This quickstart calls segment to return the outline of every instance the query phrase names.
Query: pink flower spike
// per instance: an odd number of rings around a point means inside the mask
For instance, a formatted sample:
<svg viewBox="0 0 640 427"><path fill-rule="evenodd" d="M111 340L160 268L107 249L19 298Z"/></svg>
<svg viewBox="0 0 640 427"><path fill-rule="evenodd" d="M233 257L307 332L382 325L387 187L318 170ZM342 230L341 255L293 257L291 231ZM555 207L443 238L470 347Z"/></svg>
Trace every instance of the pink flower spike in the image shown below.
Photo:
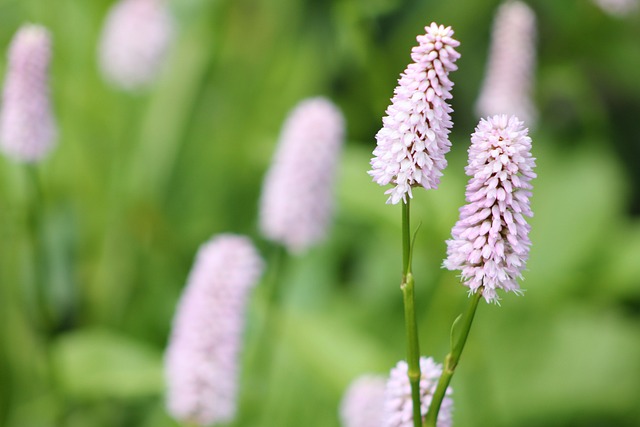
<svg viewBox="0 0 640 427"><path fill-rule="evenodd" d="M386 387L384 409L385 413L383 427L413 427L413 404L411 396L411 388L408 377L408 364L404 361L400 361L391 371ZM420 357L420 364L421 380L420 378L421 413L424 420L432 401L439 379L442 374L442 365L437 363L431 358ZM450 397L454 391L448 386L438 414L437 427L452 427L453 399Z"/></svg>
<svg viewBox="0 0 640 427"><path fill-rule="evenodd" d="M536 18L532 9L521 1L509 1L504 3L499 7L494 20L489 57L482 89L476 105L476 110L481 117L508 113L517 116L529 126L535 125L537 113L531 98L531 94L534 80L536 59Z"/></svg>
<svg viewBox="0 0 640 427"><path fill-rule="evenodd" d="M406 203L407 196L412 197L411 187L421 186L428 190L438 188L443 169L447 166L445 155L450 149L451 144L448 137L452 125L450 113L453 111L446 101L451 98L453 83L449 80L448 73L457 69L455 62L460 56L455 49L460 43L452 38L454 33L451 27L438 26L433 22L429 27L425 27L426 33L417 37L418 45L413 48L411 55L413 61L401 75L383 121L383 126L376 135L377 143L371 162L372 169L368 172L376 183L383 186L390 184L395 186L384 193L389 195L387 204L397 204L401 200Z"/></svg>
<svg viewBox="0 0 640 427"><path fill-rule="evenodd" d="M153 83L163 66L174 35L173 17L165 0L120 0L111 7L106 18L99 45L99 64L105 79L117 87L131 91L146 87Z"/></svg>
<svg viewBox="0 0 640 427"><path fill-rule="evenodd" d="M466 174L471 177L466 189L467 204L460 209L460 218L452 229L452 239L447 241L447 257L442 265L450 270L460 270L463 283L474 293L481 289L486 302L498 302L497 288L521 294L517 279L521 278L528 256L531 243L528 236L530 228L524 217L533 216L529 202L532 186L530 182L537 175L533 172L535 161L531 154L531 140L523 123L514 116L500 115L481 120L472 135Z"/></svg>
<svg viewBox="0 0 640 427"><path fill-rule="evenodd" d="M334 186L338 162L344 138L344 118L338 108L328 99L318 97L301 101L290 114L284 123L277 149L270 168L265 176L260 203L260 230L266 238L284 245L290 253L301 254L326 236L332 218L334 201Z"/></svg>
<svg viewBox="0 0 640 427"><path fill-rule="evenodd" d="M263 270L263 262L250 240L245 237L228 234L223 234L212 239L200 248L175 314L172 331L165 357L165 371L167 383L167 402L168 410L174 418L183 422L201 426L232 421L236 414L240 356L246 309L249 292L256 284Z"/></svg>
<svg viewBox="0 0 640 427"><path fill-rule="evenodd" d="M383 423L384 410L384 398L386 382L385 378L381 376L369 375L365 375L358 378L351 383L345 393L341 402L340 409L340 417L343 427L382 427Z"/></svg>
<svg viewBox="0 0 640 427"><path fill-rule="evenodd" d="M27 24L18 29L11 43L8 54L8 69L5 79L0 120L0 147L7 156L18 162L37 162L43 159L54 146L57 134L57 130L50 103L49 94L48 73L51 56L51 36L47 29L39 25Z"/></svg>

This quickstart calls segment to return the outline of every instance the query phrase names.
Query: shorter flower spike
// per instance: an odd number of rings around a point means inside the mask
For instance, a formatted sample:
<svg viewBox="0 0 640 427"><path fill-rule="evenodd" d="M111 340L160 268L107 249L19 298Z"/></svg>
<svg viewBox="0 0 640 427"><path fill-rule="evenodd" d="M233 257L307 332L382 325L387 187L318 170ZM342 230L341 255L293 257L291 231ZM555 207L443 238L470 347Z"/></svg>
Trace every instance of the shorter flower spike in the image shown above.
<svg viewBox="0 0 640 427"><path fill-rule="evenodd" d="M356 379L350 384L343 397L340 407L340 417L343 427L383 427L384 403L384 398L386 382L385 378L381 376L369 375L365 375Z"/></svg>
<svg viewBox="0 0 640 427"><path fill-rule="evenodd" d="M515 115L530 126L534 124L537 114L531 98L531 94L534 78L536 59L536 18L532 9L521 1L508 1L499 7L494 20L489 58L481 91L476 106L477 113L482 117L507 113Z"/></svg>
<svg viewBox="0 0 640 427"><path fill-rule="evenodd" d="M384 408L385 414L383 427L413 427L413 405L411 397L411 388L408 377L408 364L404 361L400 361L391 371L386 387ZM439 379L442 374L442 365L438 364L431 358L420 357L420 362L421 380L420 378L421 412L423 420L428 411ZM452 427L453 400L450 396L453 392L449 386L441 405L437 421L437 427Z"/></svg>
<svg viewBox="0 0 640 427"><path fill-rule="evenodd" d="M417 37L418 45L413 48L411 55L413 61L401 75L383 121L383 126L376 135L377 143L371 162L372 169L368 172L376 183L383 186L393 183L394 187L384 193L389 195L387 204L397 204L401 200L406 203L406 196L412 197L412 186L421 186L428 190L438 188L443 169L447 166L445 155L450 149L451 144L448 137L452 124L450 114L452 110L446 101L452 97L451 92L453 85L447 74L457 69L455 62L461 56L455 49L460 43L453 38L453 29L432 23L426 29L426 34Z"/></svg>
<svg viewBox="0 0 640 427"><path fill-rule="evenodd" d="M531 243L528 236L530 227L524 218L533 216L530 206L531 181L536 175L533 171L535 160L531 154L531 140L523 123L514 116L500 115L481 120L472 135L466 174L471 177L466 188L466 205L460 209L460 218L452 229L452 239L447 241L447 256L443 266L450 270L460 270L463 282L473 294L482 288L482 294L487 302L498 302L497 289L521 293L517 280L525 266Z"/></svg>
<svg viewBox="0 0 640 427"><path fill-rule="evenodd" d="M102 73L109 82L122 89L131 91L143 88L151 84L163 66L174 31L173 18L165 0L119 0L109 11L104 24L99 47L99 63Z"/></svg>
<svg viewBox="0 0 640 427"><path fill-rule="evenodd" d="M223 234L204 244L200 249L175 315L172 332L165 357L165 370L168 388L167 403L169 411L177 420L201 426L232 421L236 412L240 357L245 314L249 291L256 285L263 268L263 262L250 240L245 237L228 234Z"/></svg>
<svg viewBox="0 0 640 427"><path fill-rule="evenodd" d="M38 25L28 24L21 27L15 35L9 48L8 57L8 68L5 80L0 118L0 147L7 156L19 162L36 162L42 160L54 146L57 131L49 100L48 72L51 55L51 36L47 29Z"/></svg>
<svg viewBox="0 0 640 427"><path fill-rule="evenodd" d="M260 228L264 236L271 240L283 244L290 253L301 253L326 236L333 212L334 198L334 185L338 161L344 138L344 119L342 114L334 104L325 98L319 97L305 100L299 103L289 116L283 126L278 147L271 166L265 177L260 203Z"/></svg>

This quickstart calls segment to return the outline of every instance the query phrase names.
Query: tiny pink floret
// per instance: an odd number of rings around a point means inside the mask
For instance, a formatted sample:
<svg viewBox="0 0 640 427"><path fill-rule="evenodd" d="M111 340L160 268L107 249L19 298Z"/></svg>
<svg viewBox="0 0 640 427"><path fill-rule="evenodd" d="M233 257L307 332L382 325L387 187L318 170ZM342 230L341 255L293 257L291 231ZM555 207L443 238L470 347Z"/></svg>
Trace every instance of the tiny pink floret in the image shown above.
<svg viewBox="0 0 640 427"><path fill-rule="evenodd" d="M426 34L417 37L418 45L413 48L411 55L413 61L401 75L383 121L383 126L376 135L377 143L371 162L372 169L368 172L376 183L383 186L390 184L395 186L384 193L390 195L386 203L393 204L407 201L407 196L412 197L412 187L421 186L428 190L438 188L443 169L447 166L445 155L450 149L451 144L448 137L452 125L450 113L453 111L446 101L452 97L451 92L453 85L448 76L449 72L457 70L455 61L461 56L455 49L460 43L452 37L454 33L451 27L439 26L432 22L426 29Z"/></svg>
<svg viewBox="0 0 640 427"><path fill-rule="evenodd" d="M533 215L530 208L531 180L537 175L533 172L535 161L531 154L531 140L523 123L514 116L500 115L481 120L472 136L469 150L469 162L465 173L471 177L466 189L466 205L460 209L460 218L452 230L452 239L447 241L447 256L443 266L450 270L460 270L464 285L469 287L471 294L480 291L487 302L498 302L497 288L521 294L517 279L521 278L528 256L531 243L528 236L530 227L525 218Z"/></svg>

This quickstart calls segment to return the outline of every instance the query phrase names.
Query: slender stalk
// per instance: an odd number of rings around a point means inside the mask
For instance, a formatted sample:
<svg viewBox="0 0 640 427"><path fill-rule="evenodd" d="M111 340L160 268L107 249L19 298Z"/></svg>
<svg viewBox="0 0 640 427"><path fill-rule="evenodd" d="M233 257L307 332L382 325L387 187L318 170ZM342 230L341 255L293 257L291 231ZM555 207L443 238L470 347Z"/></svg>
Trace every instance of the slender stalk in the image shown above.
<svg viewBox="0 0 640 427"><path fill-rule="evenodd" d="M256 424L256 420L266 419L267 408L265 404L264 396L269 393L269 383L277 348L280 342L282 333L281 322L282 301L283 297L281 284L284 270L288 255L284 247L280 245L273 245L271 255L268 263L269 267L261 285L254 296L256 313L255 329L246 347L246 357L243 372L242 388L240 396L238 417L232 425Z"/></svg>
<svg viewBox="0 0 640 427"><path fill-rule="evenodd" d="M253 369L256 369L256 365L260 362L260 369L265 369L269 364L271 355L270 347L277 339L279 334L277 322L277 318L282 296L280 286L282 279L281 271L287 255L285 249L280 245L273 246L268 270L261 289L261 294L256 296L261 297L259 301L259 313L261 317L257 325L257 329L256 338L252 344L248 346L247 352L249 361L248 366Z"/></svg>
<svg viewBox="0 0 640 427"><path fill-rule="evenodd" d="M410 230L410 198L407 202L402 204L402 235L403 257L403 273L401 287L403 294L405 321L405 325L407 337L407 352L408 376L411 388L414 427L421 427L422 423L420 393L420 380L421 374L419 360L420 355L415 306L414 278L411 270L412 258L412 248Z"/></svg>
<svg viewBox="0 0 640 427"><path fill-rule="evenodd" d="M53 314L50 309L49 299L47 294L46 281L46 277L47 259L43 241L45 236L44 230L43 217L44 201L42 188L36 167L32 165L27 165L25 169L31 186L30 191L30 200L28 216L29 222L29 236L32 253L32 262L34 274L33 281L33 285L35 296L35 326L38 331L46 336L53 330L54 326Z"/></svg>
<svg viewBox="0 0 640 427"><path fill-rule="evenodd" d="M65 405L64 398L59 389L59 383L51 346L55 337L58 319L51 303L48 291L48 280L47 271L49 267L49 261L44 242L46 236L44 220L45 198L37 168L33 165L27 165L26 170L31 183L31 194L29 208L29 225L30 231L29 236L32 249L32 264L34 272L35 312L34 328L44 356L50 391L55 401L55 411L53 415L52 426L65 426Z"/></svg>
<svg viewBox="0 0 640 427"><path fill-rule="evenodd" d="M482 288L480 288L472 297L466 312L461 319L455 319L460 325L460 334L455 341L453 337L454 330L452 328L452 347L449 354L445 357L445 364L442 375L439 380L429 409L425 419L425 427L435 427L436 425L438 414L448 386L452 378L459 361L467 340L474 318L478 304L482 296Z"/></svg>

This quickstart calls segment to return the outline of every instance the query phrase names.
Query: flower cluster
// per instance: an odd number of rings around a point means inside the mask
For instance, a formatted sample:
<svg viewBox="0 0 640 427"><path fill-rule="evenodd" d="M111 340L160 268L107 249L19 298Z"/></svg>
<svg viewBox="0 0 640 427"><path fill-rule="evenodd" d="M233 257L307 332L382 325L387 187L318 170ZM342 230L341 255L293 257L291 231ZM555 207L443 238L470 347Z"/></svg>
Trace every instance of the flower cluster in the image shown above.
<svg viewBox="0 0 640 427"><path fill-rule="evenodd" d="M277 149L271 166L264 180L260 204L260 227L264 236L285 246L289 252L301 253L325 236L333 213L334 185L338 160L344 137L344 119L341 112L329 100L322 98L312 98L303 101L292 111L284 124Z"/></svg>
<svg viewBox="0 0 640 427"><path fill-rule="evenodd" d="M41 26L29 24L20 28L12 40L8 54L8 70L5 80L0 118L0 146L5 154L17 161L26 162L35 162L40 160L54 147L57 131L49 99L48 72L51 55L51 36L47 29Z"/></svg>
<svg viewBox="0 0 640 427"><path fill-rule="evenodd" d="M531 99L531 93L533 84L536 59L536 18L532 9L521 1L510 1L501 5L496 14L493 27L489 59L483 84L476 106L477 113L482 117L506 113L515 115L529 125L533 125L537 115Z"/></svg>
<svg viewBox="0 0 640 427"><path fill-rule="evenodd" d="M412 197L411 187L420 185L427 189L437 188L443 170L446 166L445 154L449 151L451 144L448 137L452 124L450 114L452 110L446 101L452 97L451 92L453 85L447 74L457 69L455 62L460 56L455 49L460 43L452 38L454 31L449 27L439 26L432 22L426 29L426 34L417 37L418 45L413 48L411 55L413 61L401 75L389 107L383 120L383 126L376 135L377 143L371 163L372 169L369 173L379 185L393 184L395 186L384 193L389 195L387 203L396 204L401 200L406 203L406 196Z"/></svg>
<svg viewBox="0 0 640 427"><path fill-rule="evenodd" d="M239 354L242 340L245 313L249 291L256 283L262 271L263 265L261 258L248 238L228 234L218 236L201 247L175 314L172 333L166 355L165 366L168 389L167 403L170 413L178 420L203 426L218 422L228 422L234 418L237 404Z"/></svg>
<svg viewBox="0 0 640 427"><path fill-rule="evenodd" d="M383 412L386 380L383 376L365 375L354 380L350 385L345 393L340 406L340 417L343 427L382 427L384 411Z"/></svg>
<svg viewBox="0 0 640 427"><path fill-rule="evenodd" d="M474 293L481 290L487 302L499 301L496 290L520 292L517 280L525 266L531 244L528 235L530 228L524 217L533 215L530 206L531 186L530 181L536 176L533 171L535 160L531 154L531 140L523 123L513 116L500 115L481 120L472 136L469 151L469 162L465 173L471 177L466 189L467 204L460 209L460 218L452 229L452 239L447 241L447 258L443 265L450 270L460 270L465 285Z"/></svg>
<svg viewBox="0 0 640 427"><path fill-rule="evenodd" d="M99 49L99 64L103 74L108 81L125 90L134 90L142 88L152 83L161 69L173 37L173 19L165 0L121 0L112 7L107 16L102 33Z"/></svg>
<svg viewBox="0 0 640 427"><path fill-rule="evenodd" d="M391 371L386 387L384 409L385 413L383 427L413 427L413 405L411 397L411 388L408 376L408 364L404 361L400 361ZM442 366L438 364L431 358L420 357L420 362L421 380L420 378L421 412L424 419L428 411L439 379L442 374ZM452 427L452 419L453 401L451 397L452 390L449 386L441 405L437 421L437 427Z"/></svg>

